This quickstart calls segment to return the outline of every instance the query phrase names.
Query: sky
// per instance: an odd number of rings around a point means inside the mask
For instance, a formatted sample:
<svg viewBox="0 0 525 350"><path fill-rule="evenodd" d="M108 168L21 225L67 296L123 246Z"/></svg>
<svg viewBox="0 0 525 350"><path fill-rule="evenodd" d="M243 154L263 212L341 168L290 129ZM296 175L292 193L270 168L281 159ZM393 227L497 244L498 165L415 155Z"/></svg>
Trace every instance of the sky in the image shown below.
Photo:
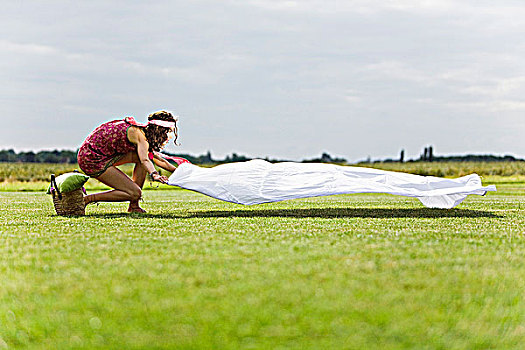
<svg viewBox="0 0 525 350"><path fill-rule="evenodd" d="M278 1L271 0L177 1L1 1L0 34L0 149L31 150L76 149L95 127L106 121L133 115L139 121L145 121L149 112L168 110L179 116L179 146L169 146L166 151L198 155L210 151L215 159L234 153L250 156L295 160L317 157L323 152L350 160L397 158L403 148L407 158L416 158L425 146L433 145L435 155L486 154L525 156L525 1L375 0L336 1L324 0Z"/></svg>

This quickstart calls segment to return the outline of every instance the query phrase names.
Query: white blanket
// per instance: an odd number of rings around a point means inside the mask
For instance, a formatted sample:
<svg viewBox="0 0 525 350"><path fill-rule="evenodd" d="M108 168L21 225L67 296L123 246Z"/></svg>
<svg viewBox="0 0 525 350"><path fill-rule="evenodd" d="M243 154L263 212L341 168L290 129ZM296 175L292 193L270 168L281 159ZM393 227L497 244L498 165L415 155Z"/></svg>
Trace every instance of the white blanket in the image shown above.
<svg viewBox="0 0 525 350"><path fill-rule="evenodd" d="M483 195L488 191L496 191L495 185L483 187L479 176L474 174L454 179L450 179L350 166L341 166L329 164L284 162L274 164L258 159L245 162L232 163L206 168L187 163L181 164L169 178L169 184L198 192L220 200L247 205L310 197L357 193L386 193L418 198L425 206L433 208L452 208L462 202L470 194Z"/></svg>

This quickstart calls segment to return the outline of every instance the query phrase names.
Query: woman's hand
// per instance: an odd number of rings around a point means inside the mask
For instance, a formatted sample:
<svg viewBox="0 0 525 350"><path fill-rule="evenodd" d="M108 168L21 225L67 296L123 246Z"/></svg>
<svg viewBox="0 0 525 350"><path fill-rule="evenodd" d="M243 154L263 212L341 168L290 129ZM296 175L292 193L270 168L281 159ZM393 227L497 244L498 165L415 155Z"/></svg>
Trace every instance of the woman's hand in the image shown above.
<svg viewBox="0 0 525 350"><path fill-rule="evenodd" d="M161 182L162 183L167 184L168 180L169 179L165 176L161 175L157 172L156 171L151 174L150 174L153 181Z"/></svg>

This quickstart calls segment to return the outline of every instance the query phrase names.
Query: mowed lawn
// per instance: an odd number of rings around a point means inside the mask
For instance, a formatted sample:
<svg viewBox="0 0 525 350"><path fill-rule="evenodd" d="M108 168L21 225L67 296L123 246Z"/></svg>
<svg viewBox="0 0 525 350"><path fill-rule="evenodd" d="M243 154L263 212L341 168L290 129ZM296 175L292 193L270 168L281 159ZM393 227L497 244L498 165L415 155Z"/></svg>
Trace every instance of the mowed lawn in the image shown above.
<svg viewBox="0 0 525 350"><path fill-rule="evenodd" d="M523 349L525 345L525 184L498 185L498 192L483 197L471 196L455 210L426 209L415 199L385 195L349 195L315 198L247 207L221 202L189 191L147 190L143 206L149 214L125 214L126 204L103 204L88 207L86 217L55 217L50 198L40 192L0 192L0 349L34 348L39 349L98 348L121 349L404 349Z"/></svg>

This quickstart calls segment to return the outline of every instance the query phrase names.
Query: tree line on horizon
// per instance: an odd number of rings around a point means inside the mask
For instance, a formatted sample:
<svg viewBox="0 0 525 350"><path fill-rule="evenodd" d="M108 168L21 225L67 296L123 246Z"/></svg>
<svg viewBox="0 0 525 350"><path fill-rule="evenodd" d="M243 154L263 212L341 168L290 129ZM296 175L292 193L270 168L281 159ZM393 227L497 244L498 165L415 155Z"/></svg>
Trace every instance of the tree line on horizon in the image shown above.
<svg viewBox="0 0 525 350"><path fill-rule="evenodd" d="M520 159L510 155L499 156L490 154L478 155L473 154L463 155L435 156L433 146L429 146L424 148L419 157L420 158L405 160L405 151L403 148L400 152L399 159L394 159L390 158L382 160L376 160L372 161L369 157L366 161L358 162L359 163L392 163L399 162L397 163L414 162L463 162L467 161L474 162L504 162L525 161L524 159Z"/></svg>
<svg viewBox="0 0 525 350"><path fill-rule="evenodd" d="M23 163L52 163L73 164L77 163L77 151L67 150L54 150L50 151L46 150L35 152L31 151L23 152L17 152L12 149L7 150L0 150L0 162ZM489 154L485 155L438 156L434 155L432 145L424 149L419 158L407 160L405 158L405 151L401 150L399 158L395 159L373 160L369 158L365 160L357 162L367 164L371 163L416 162L440 162L445 161L454 162L469 161L486 162L505 161L509 162L518 161L524 161L524 159L518 159L511 155L499 156ZM223 159L213 159L210 150L206 154L198 156L187 154L172 154L164 151L167 155L182 157L187 159L194 164L202 164L211 165L238 162L251 160L251 158L233 153L227 156ZM338 157L333 157L325 151L320 157L311 159L305 159L300 162L307 163L323 163L348 164L346 159ZM289 161L288 160L270 159L267 157L263 158L271 163Z"/></svg>

